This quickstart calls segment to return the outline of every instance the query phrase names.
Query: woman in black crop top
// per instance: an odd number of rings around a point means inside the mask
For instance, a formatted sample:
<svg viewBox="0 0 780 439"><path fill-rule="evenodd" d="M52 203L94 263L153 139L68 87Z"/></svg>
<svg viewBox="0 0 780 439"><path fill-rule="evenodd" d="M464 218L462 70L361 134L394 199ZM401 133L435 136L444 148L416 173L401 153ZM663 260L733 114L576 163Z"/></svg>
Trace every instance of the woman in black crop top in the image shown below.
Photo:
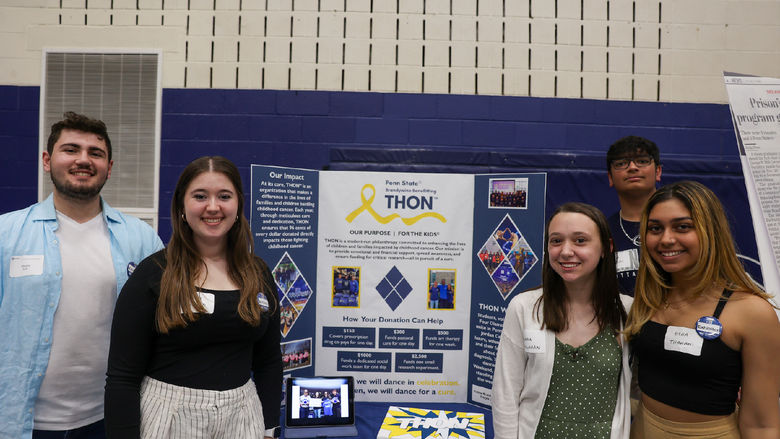
<svg viewBox="0 0 780 439"><path fill-rule="evenodd" d="M173 234L167 248L142 261L123 288L116 305L111 335L105 398L106 433L109 438L147 438L202 437L248 439L278 436L282 375L279 308L272 276L266 264L253 254L251 232L243 211L244 196L239 172L233 163L222 157L203 157L192 162L182 172L173 195L171 214Z"/></svg>
<svg viewBox="0 0 780 439"><path fill-rule="evenodd" d="M776 357L780 349L780 323L768 298L747 275L738 261L723 207L711 191L697 182L683 181L662 187L649 199L641 218L641 258L634 301L625 330L638 360L638 379L642 395L641 404L631 429L631 439L676 438L780 438L780 364ZM740 393L739 412L735 411Z"/></svg>

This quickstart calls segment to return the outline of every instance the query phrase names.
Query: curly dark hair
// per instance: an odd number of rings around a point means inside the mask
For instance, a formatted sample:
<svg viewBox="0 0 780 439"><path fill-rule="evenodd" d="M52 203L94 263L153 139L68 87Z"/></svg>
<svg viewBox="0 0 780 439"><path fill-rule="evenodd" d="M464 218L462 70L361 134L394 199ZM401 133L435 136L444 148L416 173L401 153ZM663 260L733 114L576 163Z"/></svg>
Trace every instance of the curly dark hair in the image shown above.
<svg viewBox="0 0 780 439"><path fill-rule="evenodd" d="M63 129L68 129L80 131L97 135L102 140L104 140L107 148L108 158L109 163L112 159L112 147L105 123L100 120L91 118L87 116L68 111L64 113L64 119L55 123L51 126L51 130L47 144L47 150L50 156L53 152L53 148L60 136Z"/></svg>

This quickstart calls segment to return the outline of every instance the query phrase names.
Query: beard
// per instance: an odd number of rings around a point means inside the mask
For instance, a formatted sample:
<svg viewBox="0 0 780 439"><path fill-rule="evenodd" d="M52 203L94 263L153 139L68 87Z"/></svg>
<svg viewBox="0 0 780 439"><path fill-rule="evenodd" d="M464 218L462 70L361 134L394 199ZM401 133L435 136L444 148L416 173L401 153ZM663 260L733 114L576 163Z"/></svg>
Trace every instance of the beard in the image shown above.
<svg viewBox="0 0 780 439"><path fill-rule="evenodd" d="M103 180L87 186L81 185L74 185L65 180L60 181L58 177L57 178L52 171L50 175L52 182L57 192L67 198L84 201L93 199L99 195L107 180L107 176Z"/></svg>

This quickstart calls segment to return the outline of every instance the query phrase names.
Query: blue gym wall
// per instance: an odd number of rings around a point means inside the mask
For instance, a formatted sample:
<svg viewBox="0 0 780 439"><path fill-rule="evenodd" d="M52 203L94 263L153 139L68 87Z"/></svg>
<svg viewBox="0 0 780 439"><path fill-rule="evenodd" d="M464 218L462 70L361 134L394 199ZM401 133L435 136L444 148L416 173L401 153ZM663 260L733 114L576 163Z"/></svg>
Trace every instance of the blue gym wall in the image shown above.
<svg viewBox="0 0 780 439"><path fill-rule="evenodd" d="M0 208L0 213L16 210L24 207L37 201L38 167L38 153L39 87L0 86L0 144L4 150L3 157L0 161L0 189L2 204Z"/></svg>
<svg viewBox="0 0 780 439"><path fill-rule="evenodd" d="M685 178L698 179L713 189L728 207L742 254L756 257L755 243L728 105L612 101L575 99L458 95L251 90L164 89L162 113L159 232L164 241L170 236L169 204L178 174L187 163L198 156L219 154L228 157L240 167L244 181L248 182L251 163L318 169L369 170L409 172L458 172L471 173L543 171L548 173L548 211L566 200L587 201L610 213L617 209L617 199L607 183L604 153L615 139L631 134L653 139L661 149L664 183ZM4 195L0 213L22 208L37 201L39 87L0 86L0 139L8 153L0 163L0 189Z"/></svg>

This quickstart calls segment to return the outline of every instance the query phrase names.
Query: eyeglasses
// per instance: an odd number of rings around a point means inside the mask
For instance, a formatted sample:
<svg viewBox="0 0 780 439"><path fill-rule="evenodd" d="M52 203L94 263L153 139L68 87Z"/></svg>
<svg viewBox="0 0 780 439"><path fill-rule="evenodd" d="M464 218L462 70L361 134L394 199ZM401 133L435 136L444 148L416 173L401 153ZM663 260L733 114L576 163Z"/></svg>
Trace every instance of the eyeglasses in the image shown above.
<svg viewBox="0 0 780 439"><path fill-rule="evenodd" d="M627 169L632 161L638 168L647 167L653 163L654 159L650 156L639 156L639 157L619 159L611 161L611 165L613 169L620 170Z"/></svg>

